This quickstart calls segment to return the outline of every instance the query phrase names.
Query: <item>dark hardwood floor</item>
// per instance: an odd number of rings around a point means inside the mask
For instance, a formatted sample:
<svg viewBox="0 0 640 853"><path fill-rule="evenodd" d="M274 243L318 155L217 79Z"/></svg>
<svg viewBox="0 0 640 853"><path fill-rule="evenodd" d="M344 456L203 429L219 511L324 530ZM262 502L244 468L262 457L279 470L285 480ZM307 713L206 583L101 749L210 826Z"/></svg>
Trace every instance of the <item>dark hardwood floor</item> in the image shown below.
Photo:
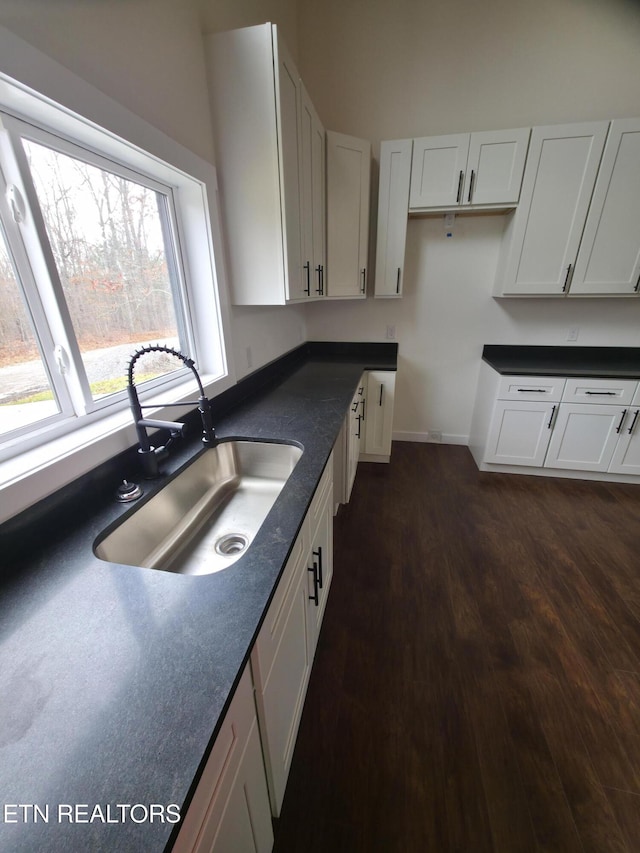
<svg viewBox="0 0 640 853"><path fill-rule="evenodd" d="M466 447L394 443L391 465L360 464L351 502L335 518L335 570L281 816L276 827L275 853L449 853L544 851L609 853L640 852L640 487L478 472Z"/></svg>

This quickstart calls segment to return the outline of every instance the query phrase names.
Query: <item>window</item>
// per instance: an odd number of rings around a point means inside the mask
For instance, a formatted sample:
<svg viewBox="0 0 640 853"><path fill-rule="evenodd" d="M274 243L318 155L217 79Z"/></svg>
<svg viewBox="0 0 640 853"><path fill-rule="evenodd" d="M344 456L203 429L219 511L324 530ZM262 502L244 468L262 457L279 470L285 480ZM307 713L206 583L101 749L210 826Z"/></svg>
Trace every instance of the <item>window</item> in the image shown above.
<svg viewBox="0 0 640 853"><path fill-rule="evenodd" d="M2 336L0 343L0 440L27 434L47 424L78 418L123 399L127 357L140 346L158 340L188 352L192 350L183 299L184 289L176 247L171 189L106 160L101 156L5 115L1 118L4 138L2 166L5 199L0 309ZM145 360L143 382L174 373L179 362L169 358Z"/></svg>
<svg viewBox="0 0 640 853"><path fill-rule="evenodd" d="M218 206L216 168L44 54L0 27L0 113L8 115L0 129L0 289L3 301L11 310L0 309L0 368L5 378L0 395L21 393L11 386L11 365L5 363L7 347L12 360L19 346L35 375L42 399L8 403L0 396L0 523L135 444L136 437L125 393L99 386L82 356L94 347L84 327L76 334L77 321L64 297L65 246L49 239L45 214L37 193L49 188L33 158L57 156L64 177L63 155L81 170L90 165L102 179L114 183L122 179L131 196L144 194L144 207L137 216L154 218L145 220L149 254L163 249L171 296L165 303L175 313L175 333L180 344L196 362L208 397L214 397L236 381L224 351L229 319ZM149 416L172 420L189 409L162 408L162 404L194 399L195 384L190 371L171 371L159 364L147 368L158 377L147 381L141 395ZM95 233L91 220L78 213L74 221L86 229L80 253L86 270ZM90 297L104 299L104 280L94 275L84 287ZM90 300L84 311L97 315L96 302ZM105 315L102 328L114 329L113 321ZM156 253L156 272L164 265ZM3 346L7 334L12 345ZM136 367L146 369L142 358Z"/></svg>
<svg viewBox="0 0 640 853"><path fill-rule="evenodd" d="M107 153L0 112L0 459L119 408L126 408L126 366L133 351L146 344L160 342L191 355L201 367L185 262L181 248L177 187L148 171L113 158L113 144ZM187 377L181 362L156 353L142 359L136 373L139 391L158 389ZM222 340L217 341L219 371L223 368Z"/></svg>

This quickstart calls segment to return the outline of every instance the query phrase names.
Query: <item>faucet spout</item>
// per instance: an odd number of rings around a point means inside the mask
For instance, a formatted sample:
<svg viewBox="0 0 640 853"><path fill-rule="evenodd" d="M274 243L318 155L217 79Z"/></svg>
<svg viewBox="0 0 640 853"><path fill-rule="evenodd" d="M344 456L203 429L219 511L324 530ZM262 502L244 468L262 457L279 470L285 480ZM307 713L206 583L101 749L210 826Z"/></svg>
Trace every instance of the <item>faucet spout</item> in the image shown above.
<svg viewBox="0 0 640 853"><path fill-rule="evenodd" d="M134 353L129 362L127 374L128 378L127 390L139 445L138 451L147 477L151 478L159 476L159 461L167 456L169 447L175 439L185 434L186 425L170 421L166 421L144 418L142 410L151 406L141 406L134 380L134 365L140 357L150 352L160 352L174 356L192 371L197 383L200 395L198 400L165 405L181 406L196 405L200 414L202 425L202 441L205 446L213 446L216 442L215 430L213 426L212 415L209 401L205 395L203 385L193 360L177 350L158 344L144 347ZM163 428L169 430L169 438L162 447L154 447L151 443L146 428Z"/></svg>

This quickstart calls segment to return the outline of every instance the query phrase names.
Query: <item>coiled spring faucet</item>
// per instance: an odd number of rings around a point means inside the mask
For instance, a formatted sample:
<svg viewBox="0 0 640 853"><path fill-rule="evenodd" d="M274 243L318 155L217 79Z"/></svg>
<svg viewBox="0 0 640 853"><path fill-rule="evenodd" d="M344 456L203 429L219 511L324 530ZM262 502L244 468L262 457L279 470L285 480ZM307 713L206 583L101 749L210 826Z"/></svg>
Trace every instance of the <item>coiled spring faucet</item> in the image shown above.
<svg viewBox="0 0 640 853"><path fill-rule="evenodd" d="M202 441L205 446L213 446L217 442L213 425L210 404L204 392L203 386L193 360L179 351L163 345L157 344L143 347L135 352L129 362L127 374L128 381L127 390L139 443L138 449L146 478L153 478L159 475L159 463L167 457L169 448L176 438L185 435L186 424L147 418L143 416L142 410L153 406L141 406L134 380L134 368L137 361L141 356L154 352L164 353L178 358L194 374L200 394L198 401L186 401L178 403L162 404L168 406L179 406L196 405L200 414L202 423ZM159 428L169 430L170 435L165 444L159 447L151 445L146 428Z"/></svg>

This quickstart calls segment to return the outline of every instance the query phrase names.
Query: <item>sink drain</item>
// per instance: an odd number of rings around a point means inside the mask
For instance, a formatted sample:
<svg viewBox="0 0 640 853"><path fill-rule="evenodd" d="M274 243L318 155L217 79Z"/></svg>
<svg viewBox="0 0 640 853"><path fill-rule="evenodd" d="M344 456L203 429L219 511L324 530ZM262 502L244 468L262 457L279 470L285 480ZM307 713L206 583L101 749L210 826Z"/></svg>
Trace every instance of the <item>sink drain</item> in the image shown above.
<svg viewBox="0 0 640 853"><path fill-rule="evenodd" d="M245 550L248 544L248 538L241 534L228 534L219 538L215 544L215 551L222 556L237 556Z"/></svg>

